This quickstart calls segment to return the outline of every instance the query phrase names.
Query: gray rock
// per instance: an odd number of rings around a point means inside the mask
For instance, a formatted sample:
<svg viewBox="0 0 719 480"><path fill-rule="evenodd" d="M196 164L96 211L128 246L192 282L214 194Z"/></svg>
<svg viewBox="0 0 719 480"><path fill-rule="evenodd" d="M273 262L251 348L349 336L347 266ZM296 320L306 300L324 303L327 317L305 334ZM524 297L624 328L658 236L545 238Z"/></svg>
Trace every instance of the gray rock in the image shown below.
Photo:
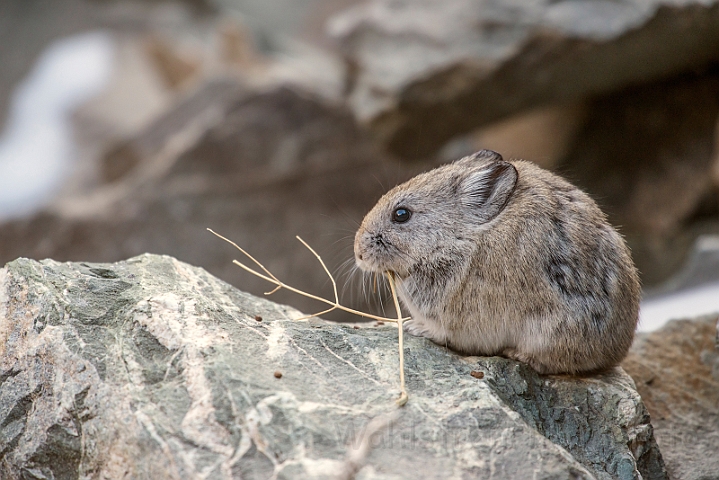
<svg viewBox="0 0 719 480"><path fill-rule="evenodd" d="M666 479L646 411L630 377L619 368L605 375L584 378L540 377L524 365L501 358L461 357L424 339L409 337L405 348L410 401L401 410L393 404L398 393L396 331L393 326L357 328L315 319L298 321L299 311L242 293L200 269L165 256L145 255L114 264L64 263L18 259L0 270L0 474L3 478L338 478L383 479L414 477L431 478Z"/></svg>
<svg viewBox="0 0 719 480"><path fill-rule="evenodd" d="M638 334L628 356L622 365L633 378L651 416L657 443L661 449L670 478L678 480L719 480L719 364L719 346L716 339L719 315L713 314L693 319L673 320L657 331Z"/></svg>
<svg viewBox="0 0 719 480"><path fill-rule="evenodd" d="M330 31L342 43L352 75L349 80L350 101L358 117L369 124L393 152L405 157L429 156L451 138L501 118L538 105L567 102L653 80L687 70L700 69L719 59L719 9L716 2L687 0L561 1L544 0L528 2L489 0L453 0L444 2L407 0L374 0L336 16L330 24Z"/></svg>

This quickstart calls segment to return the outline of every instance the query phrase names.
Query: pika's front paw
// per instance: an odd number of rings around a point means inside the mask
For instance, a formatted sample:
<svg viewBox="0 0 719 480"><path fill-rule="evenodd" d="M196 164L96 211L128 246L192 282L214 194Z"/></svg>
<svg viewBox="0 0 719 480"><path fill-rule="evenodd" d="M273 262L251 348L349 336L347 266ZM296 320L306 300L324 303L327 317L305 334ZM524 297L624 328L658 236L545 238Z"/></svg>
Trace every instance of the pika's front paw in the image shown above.
<svg viewBox="0 0 719 480"><path fill-rule="evenodd" d="M403 322L404 331L412 335L426 338L438 344L442 345L446 344L447 338L445 332L430 322L424 322L414 319Z"/></svg>
<svg viewBox="0 0 719 480"><path fill-rule="evenodd" d="M404 331L414 336L425 337L429 337L429 331L423 323L415 319L409 319L411 320L404 321L403 324Z"/></svg>

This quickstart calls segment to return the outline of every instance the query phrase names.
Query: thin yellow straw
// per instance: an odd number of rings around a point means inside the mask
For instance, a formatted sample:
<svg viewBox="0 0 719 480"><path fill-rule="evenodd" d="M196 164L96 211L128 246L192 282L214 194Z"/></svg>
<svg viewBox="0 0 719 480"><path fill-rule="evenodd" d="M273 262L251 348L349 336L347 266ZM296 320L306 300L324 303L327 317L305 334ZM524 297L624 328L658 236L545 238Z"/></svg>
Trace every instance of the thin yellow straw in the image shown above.
<svg viewBox="0 0 719 480"><path fill-rule="evenodd" d="M397 320L399 347L400 379L400 390L401 388L400 396L396 401L397 405L401 407L407 403L408 397L405 386L404 365L403 333L403 320L398 299L396 292L394 278L392 272L386 272L394 302L397 315Z"/></svg>

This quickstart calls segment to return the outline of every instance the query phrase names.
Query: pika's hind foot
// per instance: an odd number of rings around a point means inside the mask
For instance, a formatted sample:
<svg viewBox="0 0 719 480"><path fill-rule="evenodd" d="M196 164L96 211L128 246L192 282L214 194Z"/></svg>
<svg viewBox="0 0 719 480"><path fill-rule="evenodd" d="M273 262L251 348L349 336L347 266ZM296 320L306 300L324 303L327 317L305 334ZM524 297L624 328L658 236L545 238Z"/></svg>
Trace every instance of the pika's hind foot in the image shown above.
<svg viewBox="0 0 719 480"><path fill-rule="evenodd" d="M527 364L539 374L546 374L551 373L549 368L545 365L532 356L513 348L506 348L502 353L502 355L510 359L518 361Z"/></svg>

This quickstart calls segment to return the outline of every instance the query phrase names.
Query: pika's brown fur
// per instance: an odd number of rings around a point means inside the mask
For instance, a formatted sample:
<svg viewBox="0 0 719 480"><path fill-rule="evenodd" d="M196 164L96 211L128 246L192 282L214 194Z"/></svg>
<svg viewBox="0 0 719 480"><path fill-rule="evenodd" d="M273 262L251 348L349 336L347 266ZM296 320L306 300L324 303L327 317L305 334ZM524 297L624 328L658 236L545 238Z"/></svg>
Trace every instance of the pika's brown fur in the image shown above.
<svg viewBox="0 0 719 480"><path fill-rule="evenodd" d="M632 342L638 318L640 284L626 244L590 197L558 176L525 161L505 162L498 153L486 150L422 174L389 191L365 217L355 237L355 261L362 270L379 273L391 270L398 277L398 294L413 316L405 325L408 333L426 337L466 355L501 355L527 363L540 373L550 374L592 372L615 366L624 358Z"/></svg>

